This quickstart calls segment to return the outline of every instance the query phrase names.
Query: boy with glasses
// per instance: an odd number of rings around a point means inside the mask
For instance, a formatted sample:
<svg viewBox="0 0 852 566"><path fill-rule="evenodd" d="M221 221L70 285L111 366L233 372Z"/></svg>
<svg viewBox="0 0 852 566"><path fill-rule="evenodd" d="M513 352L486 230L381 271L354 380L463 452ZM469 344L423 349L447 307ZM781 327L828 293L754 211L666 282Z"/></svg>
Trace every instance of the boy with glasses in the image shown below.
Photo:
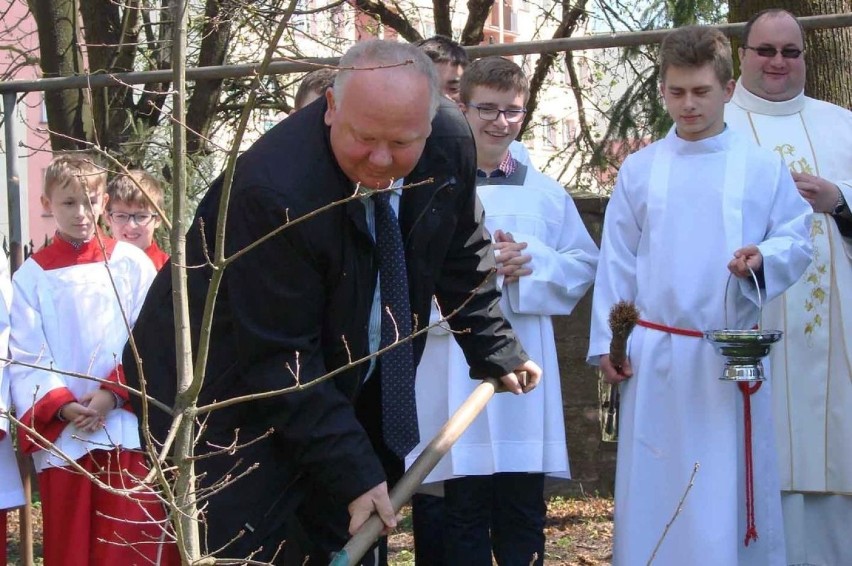
<svg viewBox="0 0 852 566"><path fill-rule="evenodd" d="M501 309L528 351L541 361L547 377L537 389L522 398L502 396L495 397L425 481L444 481L445 506L444 531L444 564L491 565L493 552L498 564L542 564L544 557L544 474L569 477L559 373L551 316L569 314L590 286L594 276L598 252L566 190L550 178L514 159L509 145L519 133L529 91L528 82L520 67L505 58L490 57L471 62L461 80L461 107L473 133L477 154L477 193L485 210L485 222L494 239L498 268L498 285L502 285ZM410 464L424 445L477 385L466 378L469 366L451 334L439 326L430 331L416 381L418 415L423 442L406 460Z"/></svg>
<svg viewBox="0 0 852 566"><path fill-rule="evenodd" d="M109 197L107 208L107 220L111 233L117 240L129 243L143 250L151 260L158 272L170 257L158 246L154 236L155 232L162 222L157 208L162 211L164 207L163 200L163 191L157 180L145 171L139 170L132 170L125 174L119 174L108 184L107 193ZM156 207L151 203L156 203Z"/></svg>
<svg viewBox="0 0 852 566"><path fill-rule="evenodd" d="M462 77L470 61L464 47L457 42L447 37L440 35L436 35L429 38L422 40L416 44L434 63L440 79L442 92L447 98L457 103L461 102L461 93L460 86ZM529 152L524 144L514 139L509 149L515 159L526 165L532 165Z"/></svg>
<svg viewBox="0 0 852 566"><path fill-rule="evenodd" d="M852 538L847 535L852 519L852 413L849 409L852 398L852 240L852 214L847 203L852 197L852 111L805 95L806 68L804 34L799 21L787 11L776 9L759 12L746 24L740 57L742 75L724 117L731 128L745 134L750 140L783 156L801 195L814 211L811 233L815 259L797 283L764 308L764 327L785 330L785 340L771 349L771 359L776 432L780 458L781 486L789 564L812 564L825 565L847 563L852 555Z"/></svg>

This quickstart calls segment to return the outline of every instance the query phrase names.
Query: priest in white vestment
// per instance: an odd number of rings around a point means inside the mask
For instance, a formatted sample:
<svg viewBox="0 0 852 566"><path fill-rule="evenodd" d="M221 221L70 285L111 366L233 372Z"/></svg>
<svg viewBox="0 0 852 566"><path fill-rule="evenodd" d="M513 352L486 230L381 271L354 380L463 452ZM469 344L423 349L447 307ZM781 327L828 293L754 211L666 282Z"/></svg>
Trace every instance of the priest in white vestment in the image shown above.
<svg viewBox="0 0 852 566"><path fill-rule="evenodd" d="M755 15L740 53L742 75L724 115L729 126L782 157L791 171L802 195L812 204L814 214L811 230L814 260L800 280L764 310L763 325L785 331L785 340L771 352L774 409L789 563L828 566L852 563L852 451L852 231L852 215L847 204L852 198L852 111L804 95L805 73L804 37L796 20L786 11L775 10Z"/></svg>
<svg viewBox="0 0 852 566"><path fill-rule="evenodd" d="M723 361L700 331L725 328L751 329L758 320L758 293L745 265L757 271L762 297L775 298L801 276L811 259L808 235L810 211L781 160L725 126L722 113L734 87L728 40L717 30L700 26L677 29L664 40L661 50L661 91L675 125L665 138L629 156L622 165L605 217L600 259L594 290L589 362L599 363L608 382L620 382L621 393L615 498L614 565L646 564L653 557L655 565L690 566L751 565L776 566L785 562L784 540L770 400L771 377L751 397L742 394L736 383L721 381ZM627 362L616 368L609 359L611 333L608 323L610 308L619 301L632 301L642 317L631 336ZM745 454L744 398L750 402L750 459ZM753 482L744 474L745 461L753 462ZM678 509L692 478L691 488Z"/></svg>

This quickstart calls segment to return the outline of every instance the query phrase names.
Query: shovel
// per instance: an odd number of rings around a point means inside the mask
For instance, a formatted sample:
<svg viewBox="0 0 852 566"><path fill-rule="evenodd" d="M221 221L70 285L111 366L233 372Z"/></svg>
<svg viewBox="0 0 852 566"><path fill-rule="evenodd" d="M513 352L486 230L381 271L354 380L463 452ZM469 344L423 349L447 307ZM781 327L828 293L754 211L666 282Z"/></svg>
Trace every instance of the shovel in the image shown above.
<svg viewBox="0 0 852 566"><path fill-rule="evenodd" d="M408 470L390 492L389 496L395 513L399 512L403 505L408 502L416 490L427 476L483 409L501 384L498 379L490 378L480 383L426 447ZM381 535L384 525L378 515L373 514L352 537L340 552L336 553L329 566L355 566L363 556Z"/></svg>

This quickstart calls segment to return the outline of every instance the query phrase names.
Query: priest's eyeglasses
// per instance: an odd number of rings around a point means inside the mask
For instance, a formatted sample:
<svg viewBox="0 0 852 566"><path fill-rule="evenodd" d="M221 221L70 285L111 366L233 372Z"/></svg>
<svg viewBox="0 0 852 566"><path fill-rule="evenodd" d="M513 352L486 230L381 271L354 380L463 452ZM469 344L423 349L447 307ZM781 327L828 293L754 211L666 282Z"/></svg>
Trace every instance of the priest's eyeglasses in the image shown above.
<svg viewBox="0 0 852 566"><path fill-rule="evenodd" d="M782 57L786 59L796 59L802 56L803 50L796 48L786 47L779 50L773 46L761 46L757 47L747 46L743 46L744 49L751 50L755 52L758 56L766 58L773 58L780 52Z"/></svg>
<svg viewBox="0 0 852 566"><path fill-rule="evenodd" d="M493 121L498 119L502 113L507 123L517 123L523 120L523 118L526 112L526 109L506 109L502 110L497 108L486 106L482 106L474 104L468 104L469 107L476 108L480 119L488 121Z"/></svg>
<svg viewBox="0 0 852 566"><path fill-rule="evenodd" d="M120 212L109 212L108 215L114 222L120 225L128 224L131 220L140 226L146 226L152 222L159 215L154 213L138 213L132 214Z"/></svg>

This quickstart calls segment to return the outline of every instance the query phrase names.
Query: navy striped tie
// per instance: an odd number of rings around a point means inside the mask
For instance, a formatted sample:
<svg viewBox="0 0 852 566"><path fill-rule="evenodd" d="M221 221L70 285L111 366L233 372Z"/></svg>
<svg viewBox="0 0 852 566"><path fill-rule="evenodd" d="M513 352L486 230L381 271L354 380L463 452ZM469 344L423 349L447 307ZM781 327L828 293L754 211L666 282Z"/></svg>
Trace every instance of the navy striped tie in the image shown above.
<svg viewBox="0 0 852 566"><path fill-rule="evenodd" d="M412 334L412 321L404 249L399 224L389 201L389 192L374 194L375 212L375 235L380 279L381 311L381 329L380 350ZM395 346L381 356L379 367L381 376L383 434L385 445L401 458L405 457L419 440L414 387L415 373L412 345L410 341Z"/></svg>

